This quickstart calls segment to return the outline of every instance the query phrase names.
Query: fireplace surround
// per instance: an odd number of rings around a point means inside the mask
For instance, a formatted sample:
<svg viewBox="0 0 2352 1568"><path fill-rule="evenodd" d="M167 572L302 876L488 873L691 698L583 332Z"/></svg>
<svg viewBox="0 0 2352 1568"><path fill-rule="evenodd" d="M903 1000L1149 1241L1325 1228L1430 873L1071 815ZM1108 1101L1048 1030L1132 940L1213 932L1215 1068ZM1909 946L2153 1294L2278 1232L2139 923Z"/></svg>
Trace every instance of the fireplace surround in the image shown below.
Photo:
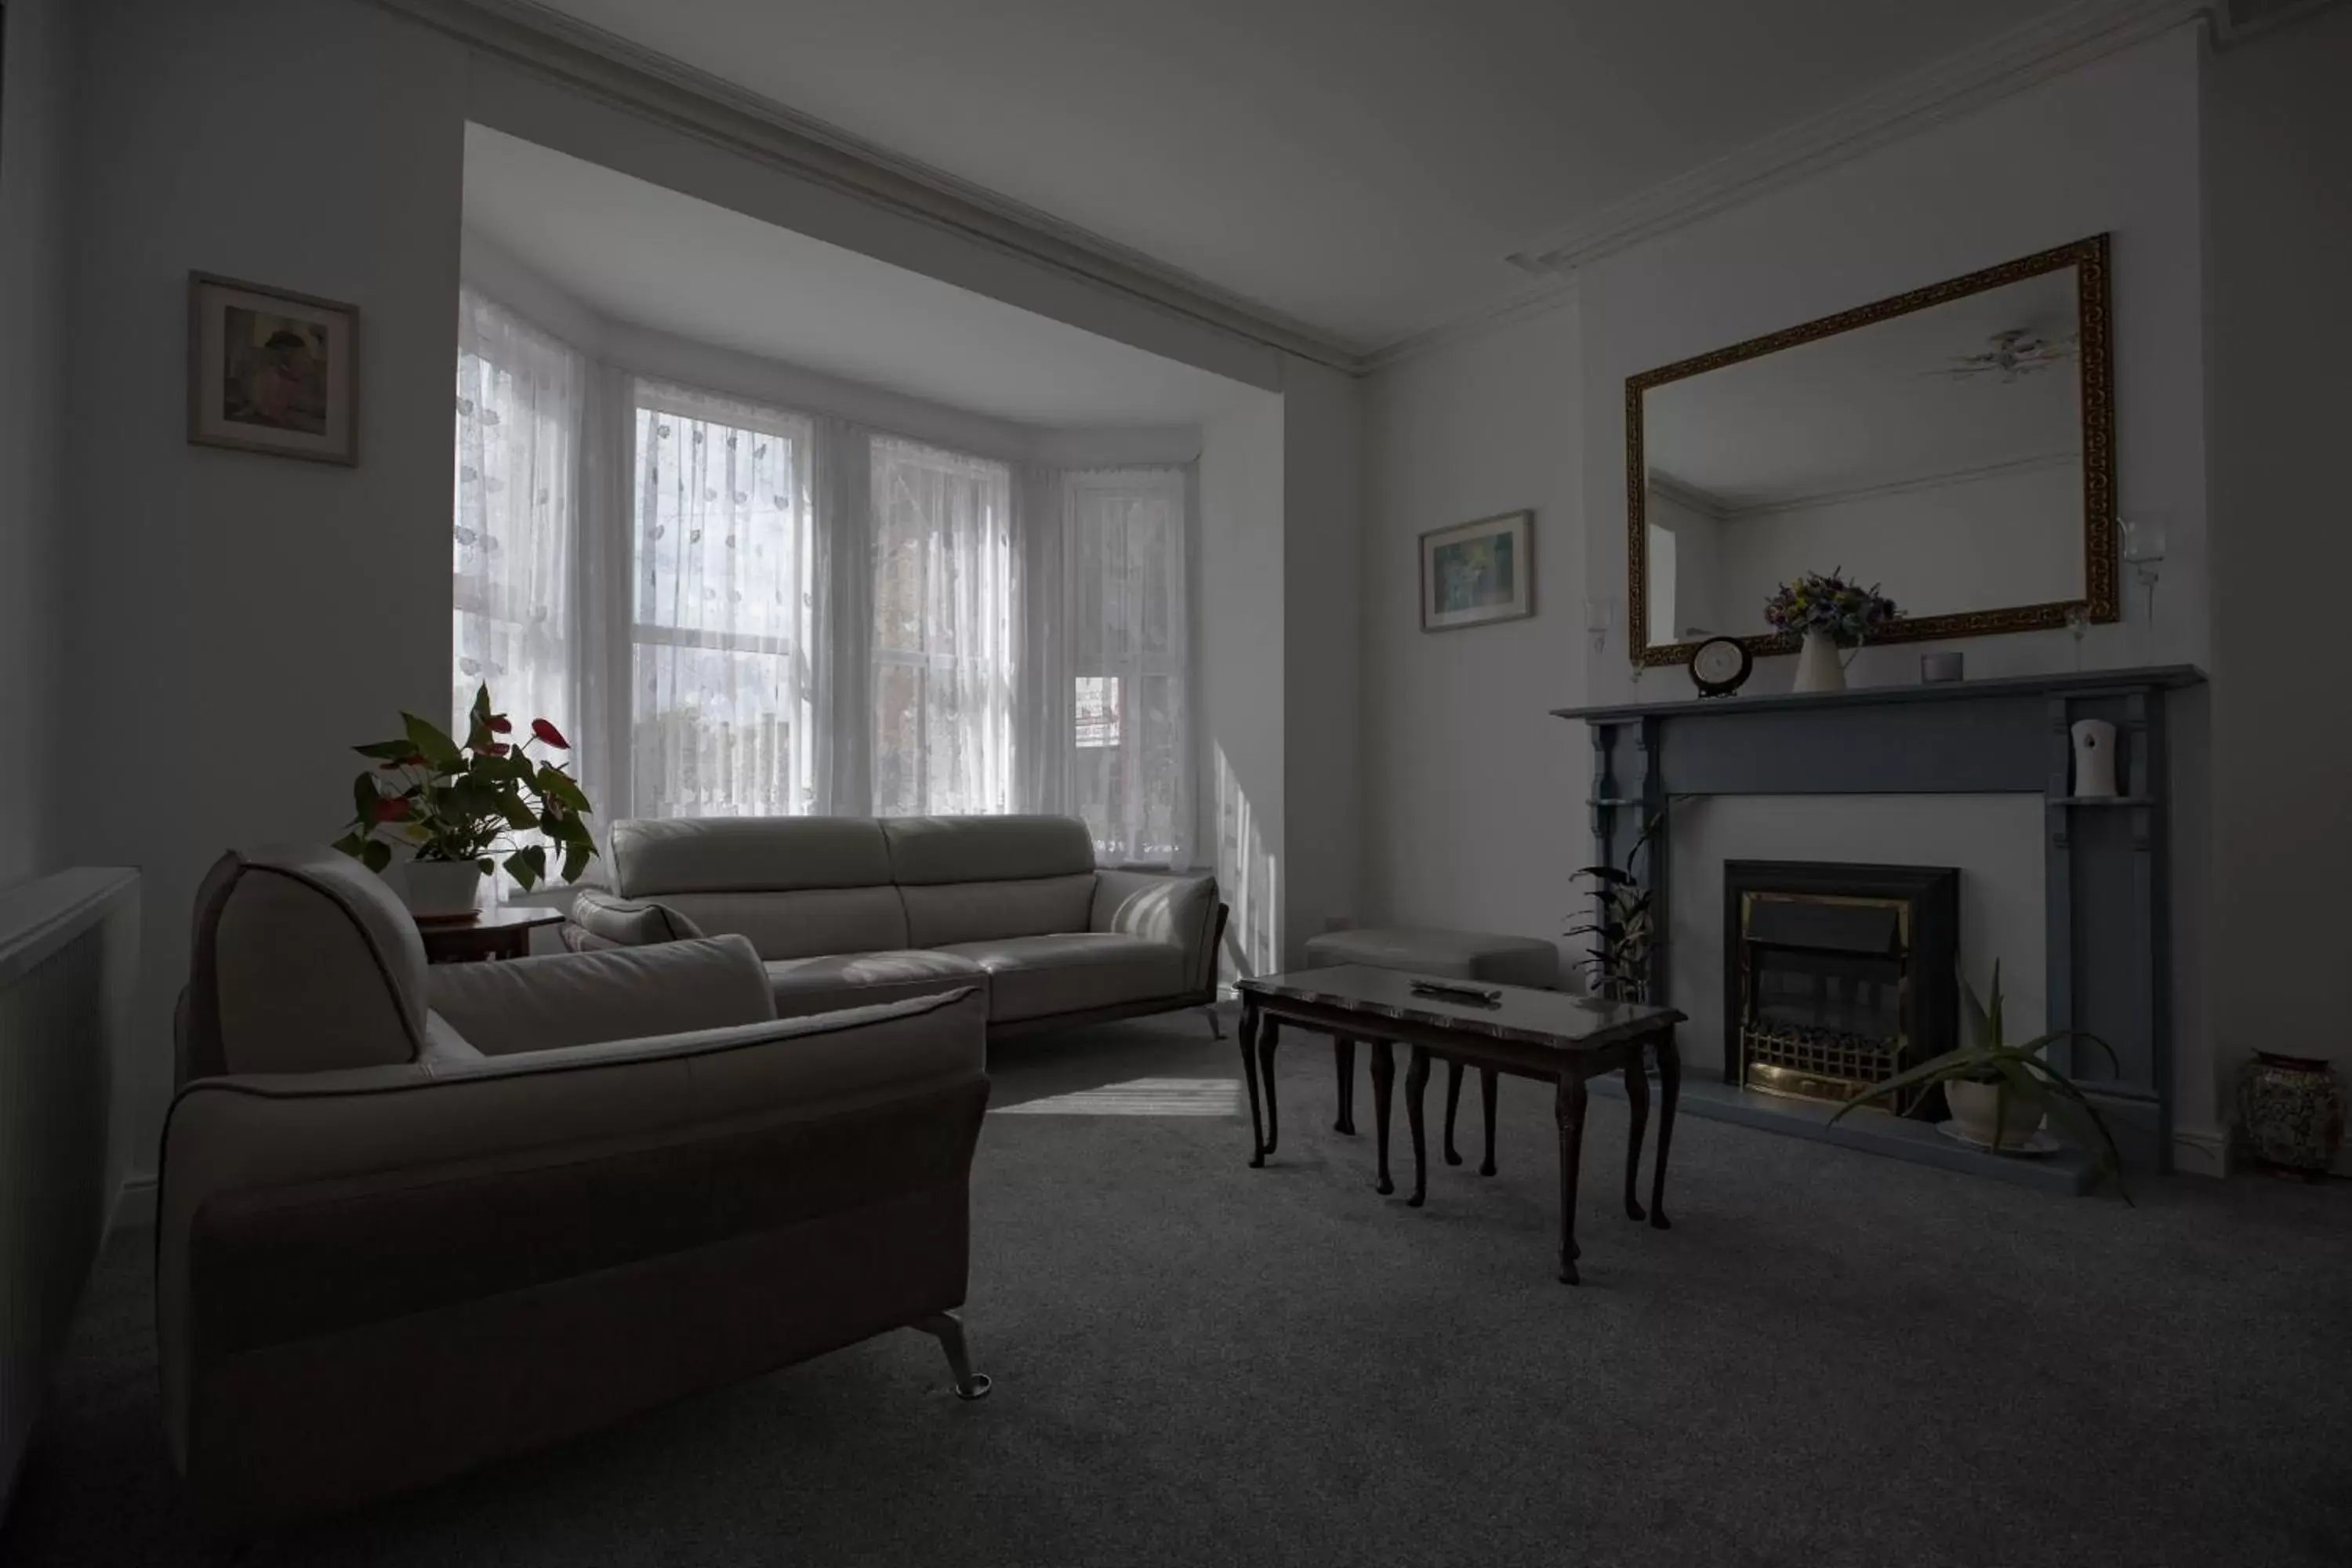
<svg viewBox="0 0 2352 1568"><path fill-rule="evenodd" d="M1731 860L1724 863L1724 1075L1727 1081L1766 1094L1836 1103L1953 1047L1957 1037L1956 961L1958 873L1955 868L1806 861ZM1911 1115L1922 1109L1920 1093L1899 1096L1895 1113Z"/></svg>

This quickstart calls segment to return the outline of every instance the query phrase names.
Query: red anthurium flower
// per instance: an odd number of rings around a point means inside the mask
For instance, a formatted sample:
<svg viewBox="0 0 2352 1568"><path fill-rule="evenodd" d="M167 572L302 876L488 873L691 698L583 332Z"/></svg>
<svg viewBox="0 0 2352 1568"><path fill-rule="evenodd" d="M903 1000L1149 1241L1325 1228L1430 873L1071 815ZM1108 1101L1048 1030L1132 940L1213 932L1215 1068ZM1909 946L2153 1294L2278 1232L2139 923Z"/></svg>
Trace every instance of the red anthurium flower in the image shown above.
<svg viewBox="0 0 2352 1568"><path fill-rule="evenodd" d="M511 731L512 726L510 720L503 715L493 715L488 721L489 728L495 733L504 734Z"/></svg>
<svg viewBox="0 0 2352 1568"><path fill-rule="evenodd" d="M511 748L509 742L492 742L478 749L487 754L499 756L507 755Z"/></svg>
<svg viewBox="0 0 2352 1568"><path fill-rule="evenodd" d="M541 717L532 721L532 732L536 738L558 749L570 749L569 743L556 727Z"/></svg>
<svg viewBox="0 0 2352 1568"><path fill-rule="evenodd" d="M374 818L379 823L404 820L409 816L408 804L404 798L397 796L387 796L379 799L375 805Z"/></svg>
<svg viewBox="0 0 2352 1568"><path fill-rule="evenodd" d="M421 753L413 753L402 761L401 766L424 766L428 765L428 759Z"/></svg>

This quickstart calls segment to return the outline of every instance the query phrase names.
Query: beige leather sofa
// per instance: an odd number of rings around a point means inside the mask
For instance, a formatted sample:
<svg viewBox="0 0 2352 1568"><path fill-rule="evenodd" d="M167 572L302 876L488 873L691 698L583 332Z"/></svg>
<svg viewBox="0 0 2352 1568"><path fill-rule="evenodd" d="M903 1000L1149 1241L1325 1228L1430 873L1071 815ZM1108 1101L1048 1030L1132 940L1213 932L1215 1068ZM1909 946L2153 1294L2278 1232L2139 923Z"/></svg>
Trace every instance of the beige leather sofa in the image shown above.
<svg viewBox="0 0 2352 1568"><path fill-rule="evenodd" d="M908 818L801 817L622 820L613 826L609 861L613 892L584 892L576 900L565 940L583 951L730 932L749 939L764 963L780 1016L976 987L985 995L992 1037L1213 1003L1216 957L1226 913L1211 876L1096 868L1092 837L1083 821L1061 816L996 816Z"/></svg>
<svg viewBox="0 0 2352 1568"><path fill-rule="evenodd" d="M207 1532L242 1538L279 1521L397 1491L904 1326L941 1337L960 1394L979 1395L951 1311L966 1295L969 1168L986 1098L984 996L975 984L851 1011L776 1019L767 975L741 936L629 950L428 968L414 923L374 876L323 848L226 857L199 891L191 981L180 1005L180 1087L163 1134L157 1246L158 1320L170 1445Z"/></svg>

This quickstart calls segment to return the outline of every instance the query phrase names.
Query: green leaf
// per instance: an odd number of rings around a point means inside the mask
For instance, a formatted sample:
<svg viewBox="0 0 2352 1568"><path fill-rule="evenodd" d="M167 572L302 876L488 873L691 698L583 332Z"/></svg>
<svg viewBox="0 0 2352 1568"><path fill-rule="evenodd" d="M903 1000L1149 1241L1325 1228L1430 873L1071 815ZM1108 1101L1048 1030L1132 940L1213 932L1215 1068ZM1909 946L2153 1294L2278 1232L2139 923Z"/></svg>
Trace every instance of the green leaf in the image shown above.
<svg viewBox="0 0 2352 1568"><path fill-rule="evenodd" d="M1630 873L1612 866L1595 866L1580 868L1571 874L1575 877L1588 877L1605 883L1633 885L1637 879Z"/></svg>
<svg viewBox="0 0 2352 1568"><path fill-rule="evenodd" d="M373 815L380 795L372 773L363 773L356 777L353 784L353 802L355 820L363 833L373 825Z"/></svg>
<svg viewBox="0 0 2352 1568"><path fill-rule="evenodd" d="M546 855L544 846L533 845L518 850L509 856L505 863L506 869L524 890L529 891L544 877Z"/></svg>
<svg viewBox="0 0 2352 1568"><path fill-rule="evenodd" d="M393 857L391 846L378 839L369 839L363 847L361 855L362 862L372 871L381 874L390 864Z"/></svg>
<svg viewBox="0 0 2352 1568"><path fill-rule="evenodd" d="M1964 1040L1969 1046L1997 1046L2000 1042L1992 1032L1992 1024L1985 1007L1965 974L1956 966L1956 974L1959 982Z"/></svg>
<svg viewBox="0 0 2352 1568"><path fill-rule="evenodd" d="M509 826L519 831L529 831L539 826L538 821L529 805L518 792L509 788L499 793L497 798L501 810Z"/></svg>
<svg viewBox="0 0 2352 1568"><path fill-rule="evenodd" d="M565 882L576 882L596 854L593 842L582 842L570 845L564 860L562 876Z"/></svg>
<svg viewBox="0 0 2352 1568"><path fill-rule="evenodd" d="M365 845L369 840L364 833L355 830L346 834L333 842L331 847L354 858L362 857Z"/></svg>
<svg viewBox="0 0 2352 1568"><path fill-rule="evenodd" d="M407 738L415 752L425 756L430 765L437 771L445 773L456 771L463 767L463 758L460 749L446 731L417 715L404 712L402 716Z"/></svg>
<svg viewBox="0 0 2352 1568"><path fill-rule="evenodd" d="M2100 1037L2087 1031L2069 1028L2049 1031L2018 1048L2030 1055L2038 1052L2049 1044L2063 1039L2086 1040L2105 1054L2111 1067L2117 1072L2121 1071L2119 1058L2111 1047Z"/></svg>
<svg viewBox="0 0 2352 1568"><path fill-rule="evenodd" d="M379 760L400 760L415 753L416 747L406 739L399 739L370 743L353 747L355 753Z"/></svg>

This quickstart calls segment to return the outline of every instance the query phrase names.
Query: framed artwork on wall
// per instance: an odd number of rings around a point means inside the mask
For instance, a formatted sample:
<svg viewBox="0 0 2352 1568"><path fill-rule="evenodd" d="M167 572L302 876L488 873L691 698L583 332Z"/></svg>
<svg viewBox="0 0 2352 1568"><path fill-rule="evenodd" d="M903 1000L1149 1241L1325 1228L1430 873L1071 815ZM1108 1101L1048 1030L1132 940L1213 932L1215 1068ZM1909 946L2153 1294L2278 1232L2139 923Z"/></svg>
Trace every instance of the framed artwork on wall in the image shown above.
<svg viewBox="0 0 2352 1568"><path fill-rule="evenodd" d="M351 305L201 273L190 273L189 440L194 443L343 465L357 464L358 309Z"/></svg>
<svg viewBox="0 0 2352 1568"><path fill-rule="evenodd" d="M1427 531L1420 536L1421 625L1425 632L1470 626L1529 616L1534 613L1530 510L1521 510Z"/></svg>

